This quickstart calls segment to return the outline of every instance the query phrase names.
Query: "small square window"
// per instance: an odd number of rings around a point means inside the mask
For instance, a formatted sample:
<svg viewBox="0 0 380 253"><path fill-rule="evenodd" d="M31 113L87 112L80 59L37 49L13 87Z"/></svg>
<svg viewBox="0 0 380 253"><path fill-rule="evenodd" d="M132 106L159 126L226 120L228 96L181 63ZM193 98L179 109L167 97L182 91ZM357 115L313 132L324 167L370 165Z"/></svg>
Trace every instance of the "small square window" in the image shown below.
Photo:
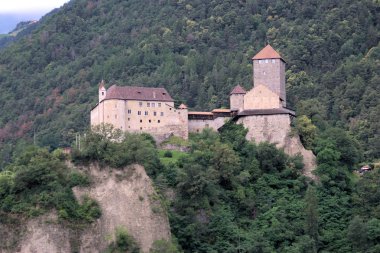
<svg viewBox="0 0 380 253"><path fill-rule="evenodd" d="M148 115L148 111L145 111L145 115L147 116Z"/></svg>
<svg viewBox="0 0 380 253"><path fill-rule="evenodd" d="M142 120L140 120L140 123L142 123Z"/></svg>
<svg viewBox="0 0 380 253"><path fill-rule="evenodd" d="M160 116L164 116L164 112L160 112Z"/></svg>
<svg viewBox="0 0 380 253"><path fill-rule="evenodd" d="M152 107L155 107L155 103L152 103Z"/></svg>
<svg viewBox="0 0 380 253"><path fill-rule="evenodd" d="M154 112L154 116L158 115L157 114L157 112Z"/></svg>
<svg viewBox="0 0 380 253"><path fill-rule="evenodd" d="M139 106L142 107L143 106L143 102L139 102Z"/></svg>
<svg viewBox="0 0 380 253"><path fill-rule="evenodd" d="M129 114L131 114L131 110L129 108L128 113Z"/></svg>
<svg viewBox="0 0 380 253"><path fill-rule="evenodd" d="M158 107L161 107L161 103L158 103Z"/></svg>
<svg viewBox="0 0 380 253"><path fill-rule="evenodd" d="M148 101L147 106L148 107L150 107L150 103Z"/></svg>
<svg viewBox="0 0 380 253"><path fill-rule="evenodd" d="M141 115L141 111L138 111L138 115Z"/></svg>

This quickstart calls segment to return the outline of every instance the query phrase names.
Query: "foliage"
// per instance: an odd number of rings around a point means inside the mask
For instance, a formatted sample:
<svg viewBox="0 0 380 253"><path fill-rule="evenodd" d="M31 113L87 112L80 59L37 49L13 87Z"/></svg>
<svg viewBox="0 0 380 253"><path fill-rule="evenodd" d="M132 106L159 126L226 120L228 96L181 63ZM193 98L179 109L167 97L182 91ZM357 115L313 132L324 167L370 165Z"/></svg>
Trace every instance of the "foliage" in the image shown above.
<svg viewBox="0 0 380 253"><path fill-rule="evenodd" d="M312 122L307 116L303 115L302 115L298 117L297 117L295 125L297 132L300 137L301 141L306 149L311 149L313 146L316 137L317 131L317 130L316 126L312 124Z"/></svg>
<svg viewBox="0 0 380 253"><path fill-rule="evenodd" d="M120 227L116 229L115 236L115 241L111 243L106 251L108 253L122 253L126 252L131 253L137 253L141 252L135 240L128 232L125 228Z"/></svg>
<svg viewBox="0 0 380 253"><path fill-rule="evenodd" d="M58 159L54 152L50 153L45 149L35 147L31 147L17 157L16 161L8 166L4 171L0 172L0 214L5 215L17 214L30 217L42 214L52 209L57 210L59 218L77 223L80 222L89 223L100 217L101 213L99 205L93 200L86 197L80 205L76 200L71 189L73 186L87 186L89 183L87 176L78 172L71 172L62 161Z"/></svg>
<svg viewBox="0 0 380 253"><path fill-rule="evenodd" d="M150 253L178 253L180 252L177 248L172 242L164 240L155 240L150 251Z"/></svg>
<svg viewBox="0 0 380 253"><path fill-rule="evenodd" d="M81 149L75 149L72 156L74 161L79 162L97 162L102 165L108 165L115 168L119 168L136 163L145 166L149 174L154 174L160 167L160 162L158 157L158 153L150 135L144 134L122 133L119 129L115 129L111 124L103 124L95 127L86 133L81 145Z"/></svg>
<svg viewBox="0 0 380 253"><path fill-rule="evenodd" d="M270 143L255 144L244 139L247 131L243 126L229 122L221 129L219 134L207 129L198 134L192 134L189 141L190 147L188 154L169 163L165 163L154 179L162 191L174 191L175 198L171 200L171 206L168 210L172 232L184 252L354 252L364 249L374 253L378 248L378 221L379 216L378 185L378 171L368 173L358 180L353 181L354 176L348 168L350 161L342 158L342 154L356 147L350 136L343 132L335 136L331 134L335 129L325 128L316 136L314 146L318 162L317 173L320 178L320 183L313 183L300 174L303 166L301 157L289 157ZM353 234L349 231L354 231L351 224L355 216L360 214L361 226L365 228L365 247L357 241L353 241ZM346 143L344 147L338 147L337 143Z"/></svg>

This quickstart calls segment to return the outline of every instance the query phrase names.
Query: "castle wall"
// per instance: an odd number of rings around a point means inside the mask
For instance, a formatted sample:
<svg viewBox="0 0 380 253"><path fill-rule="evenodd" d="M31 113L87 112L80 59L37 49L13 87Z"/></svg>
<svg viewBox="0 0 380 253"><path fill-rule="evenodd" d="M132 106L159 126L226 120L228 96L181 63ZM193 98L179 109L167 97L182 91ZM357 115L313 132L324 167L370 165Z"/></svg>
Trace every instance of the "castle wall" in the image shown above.
<svg viewBox="0 0 380 253"><path fill-rule="evenodd" d="M188 131L191 132L200 132L205 128L210 128L216 131L222 126L224 125L226 121L230 119L229 117L219 117L212 120L208 120L192 119L188 121Z"/></svg>
<svg viewBox="0 0 380 253"><path fill-rule="evenodd" d="M247 136L245 137L249 140L252 140L258 143L267 141L272 143L276 143L278 147L283 147L289 134L291 129L290 125L291 121L290 116L286 114L280 114L276 115L260 115L248 116L242 117L238 119L237 123L243 124L248 130Z"/></svg>

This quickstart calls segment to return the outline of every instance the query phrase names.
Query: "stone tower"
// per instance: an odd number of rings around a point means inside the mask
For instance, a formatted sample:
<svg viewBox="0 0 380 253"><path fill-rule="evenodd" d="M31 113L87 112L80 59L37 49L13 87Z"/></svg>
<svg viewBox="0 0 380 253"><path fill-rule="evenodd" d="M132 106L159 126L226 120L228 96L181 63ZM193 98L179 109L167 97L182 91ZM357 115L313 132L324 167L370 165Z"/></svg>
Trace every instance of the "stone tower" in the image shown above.
<svg viewBox="0 0 380 253"><path fill-rule="evenodd" d="M99 102L101 102L106 96L106 90L104 80L102 80L99 85Z"/></svg>
<svg viewBox="0 0 380 253"><path fill-rule="evenodd" d="M230 109L239 111L243 109L244 107L244 96L246 93L245 89L239 85L238 85L234 87L230 94Z"/></svg>
<svg viewBox="0 0 380 253"><path fill-rule="evenodd" d="M285 62L279 54L268 44L265 48L264 48L252 58L253 62L253 82L254 86L263 85L267 87L279 96L283 107L287 106L286 105L285 77Z"/></svg>

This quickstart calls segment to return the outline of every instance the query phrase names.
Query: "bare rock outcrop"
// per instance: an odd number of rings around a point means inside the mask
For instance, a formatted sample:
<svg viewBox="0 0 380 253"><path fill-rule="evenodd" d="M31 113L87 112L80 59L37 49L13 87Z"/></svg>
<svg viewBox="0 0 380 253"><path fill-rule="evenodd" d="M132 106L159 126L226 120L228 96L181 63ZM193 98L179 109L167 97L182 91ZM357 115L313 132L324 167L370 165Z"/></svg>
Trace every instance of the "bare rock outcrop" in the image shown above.
<svg viewBox="0 0 380 253"><path fill-rule="evenodd" d="M53 212L38 217L27 221L19 221L4 223L0 221L0 253L48 253L87 252L96 253L104 252L113 239L117 227L125 228L135 239L143 252L148 252L155 240L163 239L170 240L170 227L166 213L160 202L150 179L141 165L135 165L122 169L99 168L96 164L91 166L81 168L93 179L93 184L87 188L77 187L73 189L75 196L80 200L85 196L95 199L99 204L102 210L102 216L92 224L85 226L69 226L58 221L57 215Z"/></svg>
<svg viewBox="0 0 380 253"><path fill-rule="evenodd" d="M95 166L90 167L89 172L95 182L94 187L88 188L74 188L75 196L80 200L84 195L94 199L100 204L102 211L102 215L100 219L92 225L86 232L81 235L81 243L80 252L103 252L109 243L106 239L113 236L117 227L125 227L140 245L143 252L148 252L152 244L155 240L164 239L168 240L170 237L170 229L167 216L158 199L153 187L150 179L145 172L144 168L139 165L135 165L122 170L101 169Z"/></svg>
<svg viewBox="0 0 380 253"><path fill-rule="evenodd" d="M291 137L288 137L285 139L284 150L288 155L294 156L298 154L302 154L304 166L303 170L303 174L313 180L318 180L317 176L313 174L313 171L316 167L316 158L312 151L310 150L306 150L302 144L300 140L299 136L295 136Z"/></svg>

